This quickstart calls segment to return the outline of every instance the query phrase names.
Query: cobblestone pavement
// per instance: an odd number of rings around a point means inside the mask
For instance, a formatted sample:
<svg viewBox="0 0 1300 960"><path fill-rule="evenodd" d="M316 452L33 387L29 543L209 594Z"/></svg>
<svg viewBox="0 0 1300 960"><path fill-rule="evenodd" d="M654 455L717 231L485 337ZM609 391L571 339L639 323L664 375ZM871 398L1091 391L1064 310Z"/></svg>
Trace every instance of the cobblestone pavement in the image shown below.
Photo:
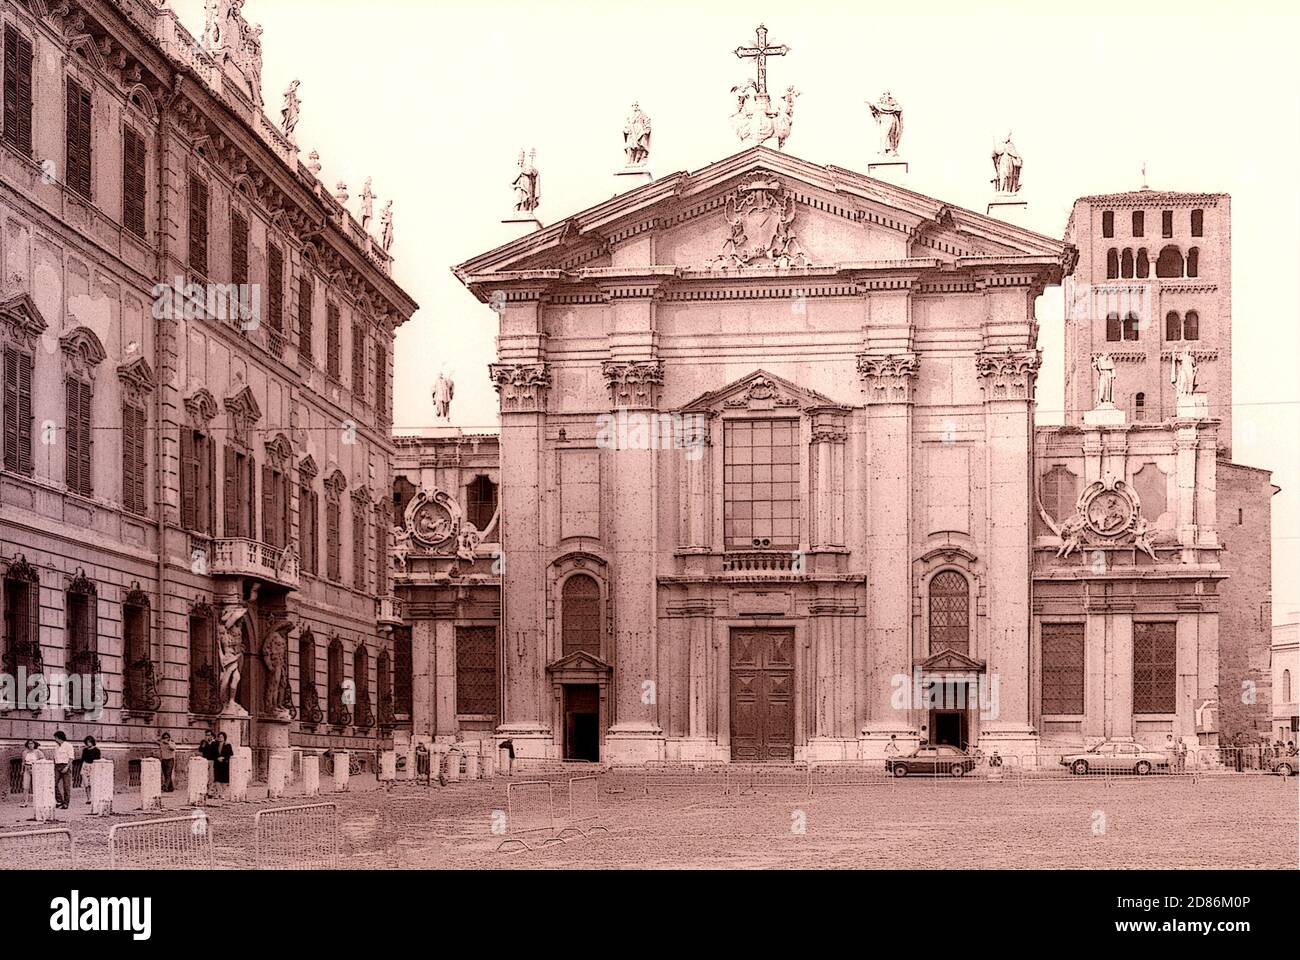
<svg viewBox="0 0 1300 960"><path fill-rule="evenodd" d="M318 798L339 804L342 866L356 868L659 868L682 867L791 868L845 867L996 868L1296 868L1299 818L1297 779L1227 775L1198 781L1144 778L1099 781L1058 780L1024 784L922 779L820 788L811 798L800 785L776 786L725 796L716 784L653 789L647 798L641 779L600 778L599 821L608 831L544 846L531 851L497 852L506 804L505 779L428 787L405 783ZM253 816L259 810L296 801L220 805L207 808L219 868L251 867L254 862ZM109 826L140 814L74 820L80 868L107 866ZM556 778L556 797L565 801L568 782Z"/></svg>

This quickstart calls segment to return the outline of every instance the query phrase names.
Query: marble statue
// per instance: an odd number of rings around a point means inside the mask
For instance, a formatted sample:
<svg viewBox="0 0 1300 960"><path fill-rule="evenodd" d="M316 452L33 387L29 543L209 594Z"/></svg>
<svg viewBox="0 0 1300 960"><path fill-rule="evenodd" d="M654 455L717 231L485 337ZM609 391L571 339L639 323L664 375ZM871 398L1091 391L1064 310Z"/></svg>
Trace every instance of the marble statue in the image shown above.
<svg viewBox="0 0 1300 960"><path fill-rule="evenodd" d="M535 149L530 152L527 158L521 148L518 160L519 171L513 183L516 194L515 211L531 213L535 211L540 204L539 175L535 167Z"/></svg>
<svg viewBox="0 0 1300 960"><path fill-rule="evenodd" d="M299 120L301 102L297 94L301 82L297 79L293 79L284 93L284 101L282 107L282 128L285 135L291 138Z"/></svg>
<svg viewBox="0 0 1300 960"><path fill-rule="evenodd" d="M467 521L462 521L460 528L456 536L456 555L459 559L472 564L476 559L477 555L476 551L481 541L481 535L473 525Z"/></svg>
<svg viewBox="0 0 1300 960"><path fill-rule="evenodd" d="M1093 367L1098 373L1097 407L1114 405L1114 382L1116 378L1116 367L1113 358L1107 353L1103 353L1093 359Z"/></svg>
<svg viewBox="0 0 1300 960"><path fill-rule="evenodd" d="M1134 544L1137 549L1146 554L1154 561L1159 562L1149 528L1148 520L1144 517L1138 517L1133 530Z"/></svg>
<svg viewBox="0 0 1300 960"><path fill-rule="evenodd" d="M369 224L373 218L373 202L376 197L372 190L372 178L368 177L365 182L361 196L361 209L360 220L363 231L368 229Z"/></svg>
<svg viewBox="0 0 1300 960"><path fill-rule="evenodd" d="M385 205L381 213L381 246L386 252L391 250L393 242L393 221L392 202L390 199Z"/></svg>
<svg viewBox="0 0 1300 960"><path fill-rule="evenodd" d="M1181 400L1186 397L1191 397L1195 392L1197 372L1197 363L1190 349L1174 354L1172 358L1171 373L1171 381L1175 386L1177 398Z"/></svg>
<svg viewBox="0 0 1300 960"><path fill-rule="evenodd" d="M242 54L253 102L260 107L263 103L261 74L263 65L262 45L260 38L264 28L260 25L252 25L244 38Z"/></svg>
<svg viewBox="0 0 1300 960"><path fill-rule="evenodd" d="M449 408L454 395L454 382L443 369L439 373L432 392L436 418L444 420L449 419Z"/></svg>
<svg viewBox="0 0 1300 960"><path fill-rule="evenodd" d="M878 130L879 138L879 155L887 157L898 157L899 147L903 126L903 115L901 106L887 89L876 101L867 101Z"/></svg>
<svg viewBox="0 0 1300 960"><path fill-rule="evenodd" d="M282 622L272 629L263 642L261 655L264 667L263 705L265 713L279 717L286 714L282 693L287 672L288 648L288 633L292 628L290 623Z"/></svg>
<svg viewBox="0 0 1300 960"><path fill-rule="evenodd" d="M244 621L248 613L248 608L241 604L234 604L225 608L221 617L221 628L219 632L220 700L223 710L236 704L241 681L241 662L244 650Z"/></svg>
<svg viewBox="0 0 1300 960"><path fill-rule="evenodd" d="M624 131L625 149L628 166L641 166L646 163L650 149L651 131L651 120L641 109L638 103L633 103Z"/></svg>
<svg viewBox="0 0 1300 960"><path fill-rule="evenodd" d="M997 193L1012 194L1019 192L1021 171L1023 162L1011 139L1009 132L1004 141L994 147L992 158L995 170L995 177L992 182Z"/></svg>

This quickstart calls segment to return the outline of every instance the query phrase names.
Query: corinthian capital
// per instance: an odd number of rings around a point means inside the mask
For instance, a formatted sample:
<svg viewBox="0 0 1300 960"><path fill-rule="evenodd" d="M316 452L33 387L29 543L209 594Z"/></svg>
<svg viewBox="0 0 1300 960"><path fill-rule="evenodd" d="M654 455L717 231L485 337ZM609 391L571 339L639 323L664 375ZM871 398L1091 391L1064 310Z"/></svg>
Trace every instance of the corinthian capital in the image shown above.
<svg viewBox="0 0 1300 960"><path fill-rule="evenodd" d="M857 364L867 404L900 403L911 403L913 398L913 388L919 369L919 359L912 353L884 355L860 354L857 358Z"/></svg>
<svg viewBox="0 0 1300 960"><path fill-rule="evenodd" d="M489 375L499 395L502 412L541 412L545 410L546 393L551 384L549 365L544 362L530 363L495 363L489 365Z"/></svg>
<svg viewBox="0 0 1300 960"><path fill-rule="evenodd" d="M1016 350L1008 349L1004 351L987 351L978 353L976 357L976 368L985 392L985 400L1033 400L1037 372L1041 364L1041 350Z"/></svg>
<svg viewBox="0 0 1300 960"><path fill-rule="evenodd" d="M657 409L660 388L664 382L664 366L661 360L640 360L630 361L610 360L602 363L602 372L610 391L612 406L616 408L642 409Z"/></svg>

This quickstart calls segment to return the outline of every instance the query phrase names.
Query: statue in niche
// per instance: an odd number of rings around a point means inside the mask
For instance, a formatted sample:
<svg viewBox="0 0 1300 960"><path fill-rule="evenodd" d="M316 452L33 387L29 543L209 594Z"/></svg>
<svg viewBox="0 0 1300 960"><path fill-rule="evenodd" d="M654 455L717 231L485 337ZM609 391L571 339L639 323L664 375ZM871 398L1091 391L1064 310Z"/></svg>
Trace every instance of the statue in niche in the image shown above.
<svg viewBox="0 0 1300 960"><path fill-rule="evenodd" d="M1093 368L1098 372L1097 407L1113 406L1114 384L1116 377L1116 368L1114 360L1109 353L1104 353L1093 358Z"/></svg>

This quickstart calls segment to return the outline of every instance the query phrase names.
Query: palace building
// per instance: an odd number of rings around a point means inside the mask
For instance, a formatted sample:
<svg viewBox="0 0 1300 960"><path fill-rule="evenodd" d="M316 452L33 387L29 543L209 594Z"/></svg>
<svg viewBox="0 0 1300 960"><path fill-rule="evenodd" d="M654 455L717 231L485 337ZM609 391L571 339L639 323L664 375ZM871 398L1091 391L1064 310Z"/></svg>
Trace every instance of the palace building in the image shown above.
<svg viewBox="0 0 1300 960"><path fill-rule="evenodd" d="M417 307L392 278L391 227L380 241L319 180L320 163L302 164L293 135L298 103L291 87L279 125L265 117L259 33L230 1L213 4L202 44L182 27L174 12L153 2L3 2L5 111L0 147L0 339L4 368L0 533L4 674L101 677L103 703L37 703L15 696L0 708L0 741L12 766L25 738L96 735L123 780L165 730L184 748L217 727L251 748L260 769L273 749L378 749L394 726L392 630L400 624L389 578L393 332Z"/></svg>

